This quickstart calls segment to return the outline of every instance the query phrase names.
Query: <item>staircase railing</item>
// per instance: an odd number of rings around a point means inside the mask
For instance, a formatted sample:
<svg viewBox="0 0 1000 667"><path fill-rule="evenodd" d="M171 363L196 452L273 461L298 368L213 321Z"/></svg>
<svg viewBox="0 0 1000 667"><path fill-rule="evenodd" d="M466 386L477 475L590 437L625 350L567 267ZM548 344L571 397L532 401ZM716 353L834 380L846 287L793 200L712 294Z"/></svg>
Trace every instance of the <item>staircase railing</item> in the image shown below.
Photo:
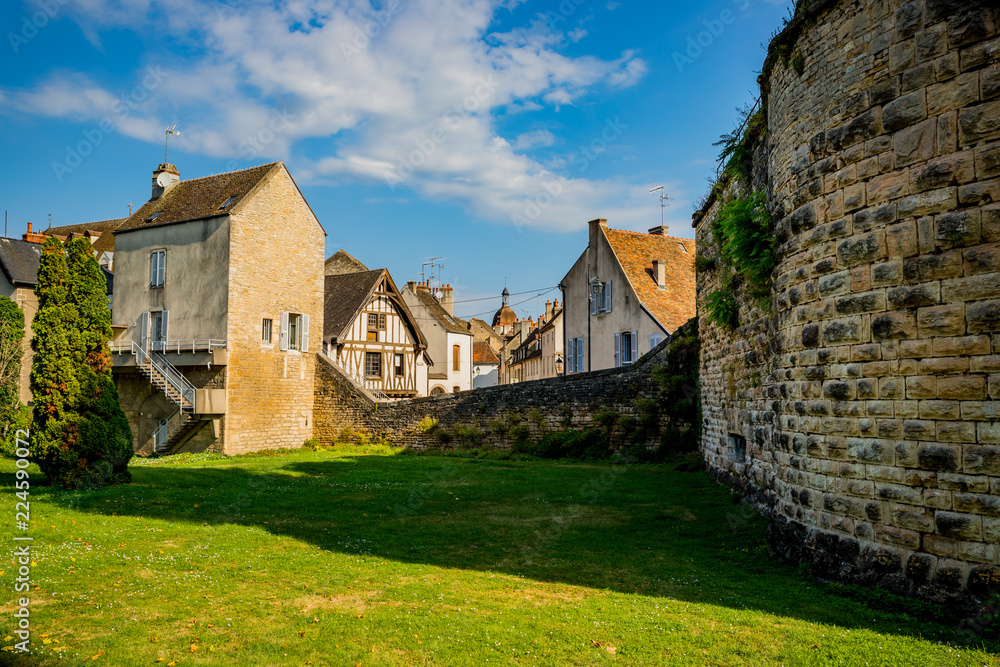
<svg viewBox="0 0 1000 667"><path fill-rule="evenodd" d="M153 439L154 451L157 453L164 453L170 449L170 438L180 429L185 426L190 419L181 409L171 415L164 423L160 424L153 434Z"/></svg>
<svg viewBox="0 0 1000 667"><path fill-rule="evenodd" d="M111 349L117 353L128 351L135 356L138 366L156 386L160 388L171 400L179 406L181 412L193 413L195 409L195 399L196 391L194 386L174 367L161 355L156 353L150 354L140 345L133 341L129 343L117 342Z"/></svg>
<svg viewBox="0 0 1000 667"><path fill-rule="evenodd" d="M389 402L396 399L391 398L375 385L373 381L359 376L352 372L338 361L325 352L320 352L329 362L337 367L340 371L366 390L379 402Z"/></svg>

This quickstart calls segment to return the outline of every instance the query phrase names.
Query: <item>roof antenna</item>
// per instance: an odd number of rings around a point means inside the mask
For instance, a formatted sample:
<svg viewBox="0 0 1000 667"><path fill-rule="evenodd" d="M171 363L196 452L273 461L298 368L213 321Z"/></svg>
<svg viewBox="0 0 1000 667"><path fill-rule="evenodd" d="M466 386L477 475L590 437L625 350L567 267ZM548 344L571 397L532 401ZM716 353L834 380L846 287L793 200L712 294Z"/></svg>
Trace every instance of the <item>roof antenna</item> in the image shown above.
<svg viewBox="0 0 1000 667"><path fill-rule="evenodd" d="M48 228L51 229L51 225L52 215L50 212L48 215Z"/></svg>
<svg viewBox="0 0 1000 667"><path fill-rule="evenodd" d="M665 188L661 185L649 190L650 193L659 192L659 196L661 207L661 228L664 223L664 212L667 200L668 201L673 199L666 195Z"/></svg>
<svg viewBox="0 0 1000 667"><path fill-rule="evenodd" d="M127 206L128 208L129 213L129 217L131 217L132 214L133 202L129 202Z"/></svg>
<svg viewBox="0 0 1000 667"><path fill-rule="evenodd" d="M181 136L181 132L176 130L176 124L174 124L165 129L165 151L164 164L168 164L167 154L168 156L168 147L169 139L171 135Z"/></svg>

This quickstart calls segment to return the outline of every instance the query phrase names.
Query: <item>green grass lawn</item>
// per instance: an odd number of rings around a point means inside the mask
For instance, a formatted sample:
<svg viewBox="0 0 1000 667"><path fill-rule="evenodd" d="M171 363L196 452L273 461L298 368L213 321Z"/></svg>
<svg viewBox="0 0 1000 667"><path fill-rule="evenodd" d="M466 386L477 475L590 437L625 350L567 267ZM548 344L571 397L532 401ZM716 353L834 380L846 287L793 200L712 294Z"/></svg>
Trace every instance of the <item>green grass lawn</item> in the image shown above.
<svg viewBox="0 0 1000 667"><path fill-rule="evenodd" d="M234 458L182 457L134 468L132 485L83 493L32 487L31 503L34 564L31 597L32 658L0 652L0 665L482 665L486 664L563 665L1000 665L1000 655L954 643L954 626L938 621L935 608L912 603L896 608L880 595L866 596L823 584L771 557L763 541L764 523L702 472L680 472L670 465L623 465L541 461L500 461L396 454L388 450L342 448ZM14 563L7 555L14 527L13 461L0 458L0 484L5 490L2 620L3 646L11 645Z"/></svg>

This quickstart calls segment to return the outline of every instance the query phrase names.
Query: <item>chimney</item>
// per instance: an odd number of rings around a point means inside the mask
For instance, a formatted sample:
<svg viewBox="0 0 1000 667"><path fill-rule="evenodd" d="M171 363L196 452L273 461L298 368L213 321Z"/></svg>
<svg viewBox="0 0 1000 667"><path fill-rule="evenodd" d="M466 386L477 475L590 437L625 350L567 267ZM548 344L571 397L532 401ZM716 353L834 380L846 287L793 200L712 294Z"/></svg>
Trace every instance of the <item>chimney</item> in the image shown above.
<svg viewBox="0 0 1000 667"><path fill-rule="evenodd" d="M649 229L648 232L649 234L659 236L669 236L669 227L665 225L661 225Z"/></svg>
<svg viewBox="0 0 1000 667"><path fill-rule="evenodd" d="M43 243L46 238L45 234L33 232L33 224L29 221L27 224L27 232L22 235L22 240L26 242L37 243Z"/></svg>
<svg viewBox="0 0 1000 667"><path fill-rule="evenodd" d="M408 289L411 293L415 293L416 291L416 281L409 280L406 284L406 289Z"/></svg>
<svg viewBox="0 0 1000 667"><path fill-rule="evenodd" d="M603 229L606 234L608 228L606 219L595 219L588 222L589 228L588 261L591 267L591 274L598 275L597 256L597 249L598 245L597 241L599 234L599 229Z"/></svg>
<svg viewBox="0 0 1000 667"><path fill-rule="evenodd" d="M549 300L546 301L545 318L545 322L550 321L553 315L553 311L554 307L553 303Z"/></svg>
<svg viewBox="0 0 1000 667"><path fill-rule="evenodd" d="M657 284L658 288L662 290L666 288L665 279L665 267L666 263L665 260L653 260L652 264L653 268L653 274Z"/></svg>
<svg viewBox="0 0 1000 667"><path fill-rule="evenodd" d="M29 221L27 224L27 234L32 234L32 225L33 223Z"/></svg>
<svg viewBox="0 0 1000 667"><path fill-rule="evenodd" d="M180 181L179 172L175 165L167 163L161 163L157 169L153 172L152 183L152 194L151 199L155 200L160 198L178 182Z"/></svg>
<svg viewBox="0 0 1000 667"><path fill-rule="evenodd" d="M448 314L453 316L453 289L449 284L441 286L439 299L442 306Z"/></svg>
<svg viewBox="0 0 1000 667"><path fill-rule="evenodd" d="M418 290L427 291L429 291L429 286L428 282L422 282L424 281L417 283Z"/></svg>

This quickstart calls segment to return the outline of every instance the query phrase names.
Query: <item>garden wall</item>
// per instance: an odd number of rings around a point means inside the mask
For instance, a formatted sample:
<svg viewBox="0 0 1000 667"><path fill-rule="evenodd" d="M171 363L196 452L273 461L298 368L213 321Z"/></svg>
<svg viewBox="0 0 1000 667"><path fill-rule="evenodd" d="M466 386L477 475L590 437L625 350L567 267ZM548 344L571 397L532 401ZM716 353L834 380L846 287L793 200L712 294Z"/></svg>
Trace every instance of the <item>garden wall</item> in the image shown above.
<svg viewBox="0 0 1000 667"><path fill-rule="evenodd" d="M761 78L767 129L751 184L766 189L780 250L770 310L757 313L744 298L740 327L732 332L705 322L705 296L719 286L710 269L698 277L702 337L703 448L709 468L724 482L749 492L771 517L771 544L788 558L811 563L826 575L936 599L961 601L967 592L981 597L1000 583L1000 323L1000 12L995 3L954 0L878 1L824 0L800 5L795 18L773 42ZM721 186L695 218L700 255L717 254L711 227L729 193Z"/></svg>

